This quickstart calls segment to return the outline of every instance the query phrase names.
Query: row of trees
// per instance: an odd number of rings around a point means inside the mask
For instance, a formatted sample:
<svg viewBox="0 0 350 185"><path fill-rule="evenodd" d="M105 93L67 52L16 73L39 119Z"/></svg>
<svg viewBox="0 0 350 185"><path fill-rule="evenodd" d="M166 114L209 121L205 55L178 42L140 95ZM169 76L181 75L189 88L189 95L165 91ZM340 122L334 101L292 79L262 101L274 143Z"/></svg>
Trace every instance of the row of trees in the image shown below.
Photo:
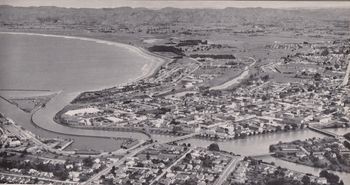
<svg viewBox="0 0 350 185"><path fill-rule="evenodd" d="M344 185L343 181L341 180L340 179L338 175L331 173L325 170L322 170L319 175L320 177L324 177L326 178L328 183L330 183L330 185Z"/></svg>

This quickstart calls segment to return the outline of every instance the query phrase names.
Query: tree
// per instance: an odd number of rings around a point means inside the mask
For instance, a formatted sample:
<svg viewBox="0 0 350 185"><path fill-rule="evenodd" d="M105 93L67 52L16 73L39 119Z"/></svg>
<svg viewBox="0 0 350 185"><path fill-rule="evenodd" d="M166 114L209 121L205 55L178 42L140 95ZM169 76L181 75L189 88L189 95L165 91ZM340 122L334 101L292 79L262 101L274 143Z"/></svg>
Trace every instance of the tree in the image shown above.
<svg viewBox="0 0 350 185"><path fill-rule="evenodd" d="M68 170L63 169L59 169L61 170L53 171L53 175L57 177L61 180L66 180L68 178L69 174L67 171Z"/></svg>
<svg viewBox="0 0 350 185"><path fill-rule="evenodd" d="M336 175L325 170L322 170L320 173L320 177L325 177L329 183L333 184L337 184L338 183L340 179L339 176Z"/></svg>
<svg viewBox="0 0 350 185"><path fill-rule="evenodd" d="M340 66L339 64L335 64L334 66L337 70Z"/></svg>
<svg viewBox="0 0 350 185"><path fill-rule="evenodd" d="M269 99L270 98L266 95L264 95L261 97L262 101L265 101Z"/></svg>
<svg viewBox="0 0 350 185"><path fill-rule="evenodd" d="M281 185L285 184L285 180L280 178L278 179L273 179L269 181L268 181L266 185Z"/></svg>
<svg viewBox="0 0 350 185"><path fill-rule="evenodd" d="M317 81L321 80L321 74L317 73L314 75L314 79Z"/></svg>
<svg viewBox="0 0 350 185"><path fill-rule="evenodd" d="M87 157L89 158L84 158L83 161L84 165L88 167L92 167L93 163L93 161L91 157Z"/></svg>
<svg viewBox="0 0 350 185"><path fill-rule="evenodd" d="M116 175L116 167L114 165L111 170L111 172L115 177Z"/></svg>
<svg viewBox="0 0 350 185"><path fill-rule="evenodd" d="M265 82L268 81L270 77L269 76L268 74L260 78Z"/></svg>
<svg viewBox="0 0 350 185"><path fill-rule="evenodd" d="M272 152L273 152L277 149L276 148L274 145L270 145L269 147L269 151Z"/></svg>
<svg viewBox="0 0 350 185"><path fill-rule="evenodd" d="M346 134L343 136L348 140L350 140L350 132Z"/></svg>
<svg viewBox="0 0 350 185"><path fill-rule="evenodd" d="M213 162L210 158L209 156L205 156L205 158L200 160L202 160L202 163L203 167L208 168L212 168L213 166Z"/></svg>
<svg viewBox="0 0 350 185"><path fill-rule="evenodd" d="M185 162L188 163L191 161L192 157L193 156L189 153L187 154L186 155L184 159Z"/></svg>
<svg viewBox="0 0 350 185"><path fill-rule="evenodd" d="M322 56L327 56L329 53L328 49L325 48L321 53Z"/></svg>
<svg viewBox="0 0 350 185"><path fill-rule="evenodd" d="M33 181L33 184L37 184L39 181L40 180L36 177Z"/></svg>
<svg viewBox="0 0 350 185"><path fill-rule="evenodd" d="M197 185L198 183L199 182L195 179L189 178L191 179L186 180L185 183L187 185Z"/></svg>
<svg viewBox="0 0 350 185"><path fill-rule="evenodd" d="M213 143L209 145L208 148L209 151L220 151L219 145L217 143Z"/></svg>
<svg viewBox="0 0 350 185"><path fill-rule="evenodd" d="M306 175L304 175L301 181L302 181L303 185L309 185L311 181L310 182L310 177Z"/></svg>

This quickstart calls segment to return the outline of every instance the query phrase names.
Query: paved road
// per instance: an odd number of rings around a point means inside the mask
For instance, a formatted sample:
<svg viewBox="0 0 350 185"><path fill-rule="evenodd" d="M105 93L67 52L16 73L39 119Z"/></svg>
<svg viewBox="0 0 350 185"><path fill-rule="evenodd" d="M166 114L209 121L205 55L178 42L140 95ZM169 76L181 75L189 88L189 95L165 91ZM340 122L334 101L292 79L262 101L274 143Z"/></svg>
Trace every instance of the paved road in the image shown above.
<svg viewBox="0 0 350 185"><path fill-rule="evenodd" d="M214 182L214 185L220 185L224 183L231 173L236 167L237 163L243 159L243 157L236 157L238 158L233 158L226 168L225 169L220 175L218 179Z"/></svg>
<svg viewBox="0 0 350 185"><path fill-rule="evenodd" d="M124 163L124 161L130 157L131 157L142 151L155 144L156 143L151 143L153 144L149 144L136 149L127 154L119 160L109 165L104 169L98 173L93 176L88 180L81 184L95 184L94 181L98 180L103 175L105 175L110 172L113 167L113 166L118 167Z"/></svg>
<svg viewBox="0 0 350 185"><path fill-rule="evenodd" d="M193 149L191 149L186 152L177 160L167 168L168 169L163 170L163 172L153 180L150 184L151 185L158 181L165 173L170 172L172 167L174 166L184 158L185 158L187 154L193 151Z"/></svg>
<svg viewBox="0 0 350 185"><path fill-rule="evenodd" d="M345 76L344 75L344 79L341 85L342 86L346 86L348 83L350 75L350 56L349 54L347 58L348 62L348 65Z"/></svg>
<svg viewBox="0 0 350 185"><path fill-rule="evenodd" d="M216 86L210 88L210 90L220 90L225 89L232 86L233 85L238 83L243 79L244 79L249 75L249 71L251 67L252 67L256 64L256 60L254 58L250 57L248 58L254 61L254 62L248 66L245 67L245 68L240 75L220 85Z"/></svg>
<svg viewBox="0 0 350 185"><path fill-rule="evenodd" d="M109 165L104 169L98 173L93 176L88 180L81 184L94 184L94 181L98 180L103 175L105 175L110 172L110 170L114 167L112 166L118 167L124 163L124 161L130 157L134 156L138 153L156 144L164 144L173 142L189 138L194 136L198 134L199 133L191 133L193 134L183 135L185 136L175 137L174 139L162 142L156 142L139 147L141 148L136 148L132 150L130 150L128 154L127 154L119 160Z"/></svg>

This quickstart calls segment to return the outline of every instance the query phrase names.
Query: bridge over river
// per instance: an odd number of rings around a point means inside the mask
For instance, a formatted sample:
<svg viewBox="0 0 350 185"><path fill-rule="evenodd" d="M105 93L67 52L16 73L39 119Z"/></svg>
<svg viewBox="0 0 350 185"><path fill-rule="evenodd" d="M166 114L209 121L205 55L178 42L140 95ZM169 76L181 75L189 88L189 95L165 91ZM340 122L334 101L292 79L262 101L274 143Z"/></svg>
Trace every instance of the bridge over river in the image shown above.
<svg viewBox="0 0 350 185"><path fill-rule="evenodd" d="M318 128L317 127L309 126L308 127L309 129L313 131L317 132L330 137L338 138L342 138L344 136L336 134L327 130Z"/></svg>
<svg viewBox="0 0 350 185"><path fill-rule="evenodd" d="M343 136L329 131L325 129L321 129L313 126L308 126L308 128L312 131L316 132L329 137L333 137L341 140L341 141L346 138L343 137ZM275 153L273 152L266 152L268 153L263 153L255 155L249 155L249 157L258 158L271 156L271 155Z"/></svg>
<svg viewBox="0 0 350 185"><path fill-rule="evenodd" d="M249 155L248 157L256 158L267 157L268 157L274 154L274 152L270 152L270 153L259 154L255 155Z"/></svg>

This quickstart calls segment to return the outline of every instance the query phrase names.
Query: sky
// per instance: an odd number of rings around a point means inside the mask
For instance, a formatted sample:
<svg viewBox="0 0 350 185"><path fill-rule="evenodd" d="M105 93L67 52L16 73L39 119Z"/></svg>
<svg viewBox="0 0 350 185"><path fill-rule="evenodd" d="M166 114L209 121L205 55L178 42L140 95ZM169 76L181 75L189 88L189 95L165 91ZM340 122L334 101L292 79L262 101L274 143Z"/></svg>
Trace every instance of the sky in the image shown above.
<svg viewBox="0 0 350 185"><path fill-rule="evenodd" d="M108 8L121 7L126 6L135 8L136 7L143 7L153 9L158 9L166 7L185 8L214 8L219 9L229 7L237 7L241 8L248 7L276 8L286 8L290 9L297 8L350 8L350 1L283 1L232 1L228 0L224 1L216 0L209 1L195 0L190 1L186 0L180 0L176 1L168 0L0 0L0 5L8 5L25 7L32 6L52 6L72 8Z"/></svg>

